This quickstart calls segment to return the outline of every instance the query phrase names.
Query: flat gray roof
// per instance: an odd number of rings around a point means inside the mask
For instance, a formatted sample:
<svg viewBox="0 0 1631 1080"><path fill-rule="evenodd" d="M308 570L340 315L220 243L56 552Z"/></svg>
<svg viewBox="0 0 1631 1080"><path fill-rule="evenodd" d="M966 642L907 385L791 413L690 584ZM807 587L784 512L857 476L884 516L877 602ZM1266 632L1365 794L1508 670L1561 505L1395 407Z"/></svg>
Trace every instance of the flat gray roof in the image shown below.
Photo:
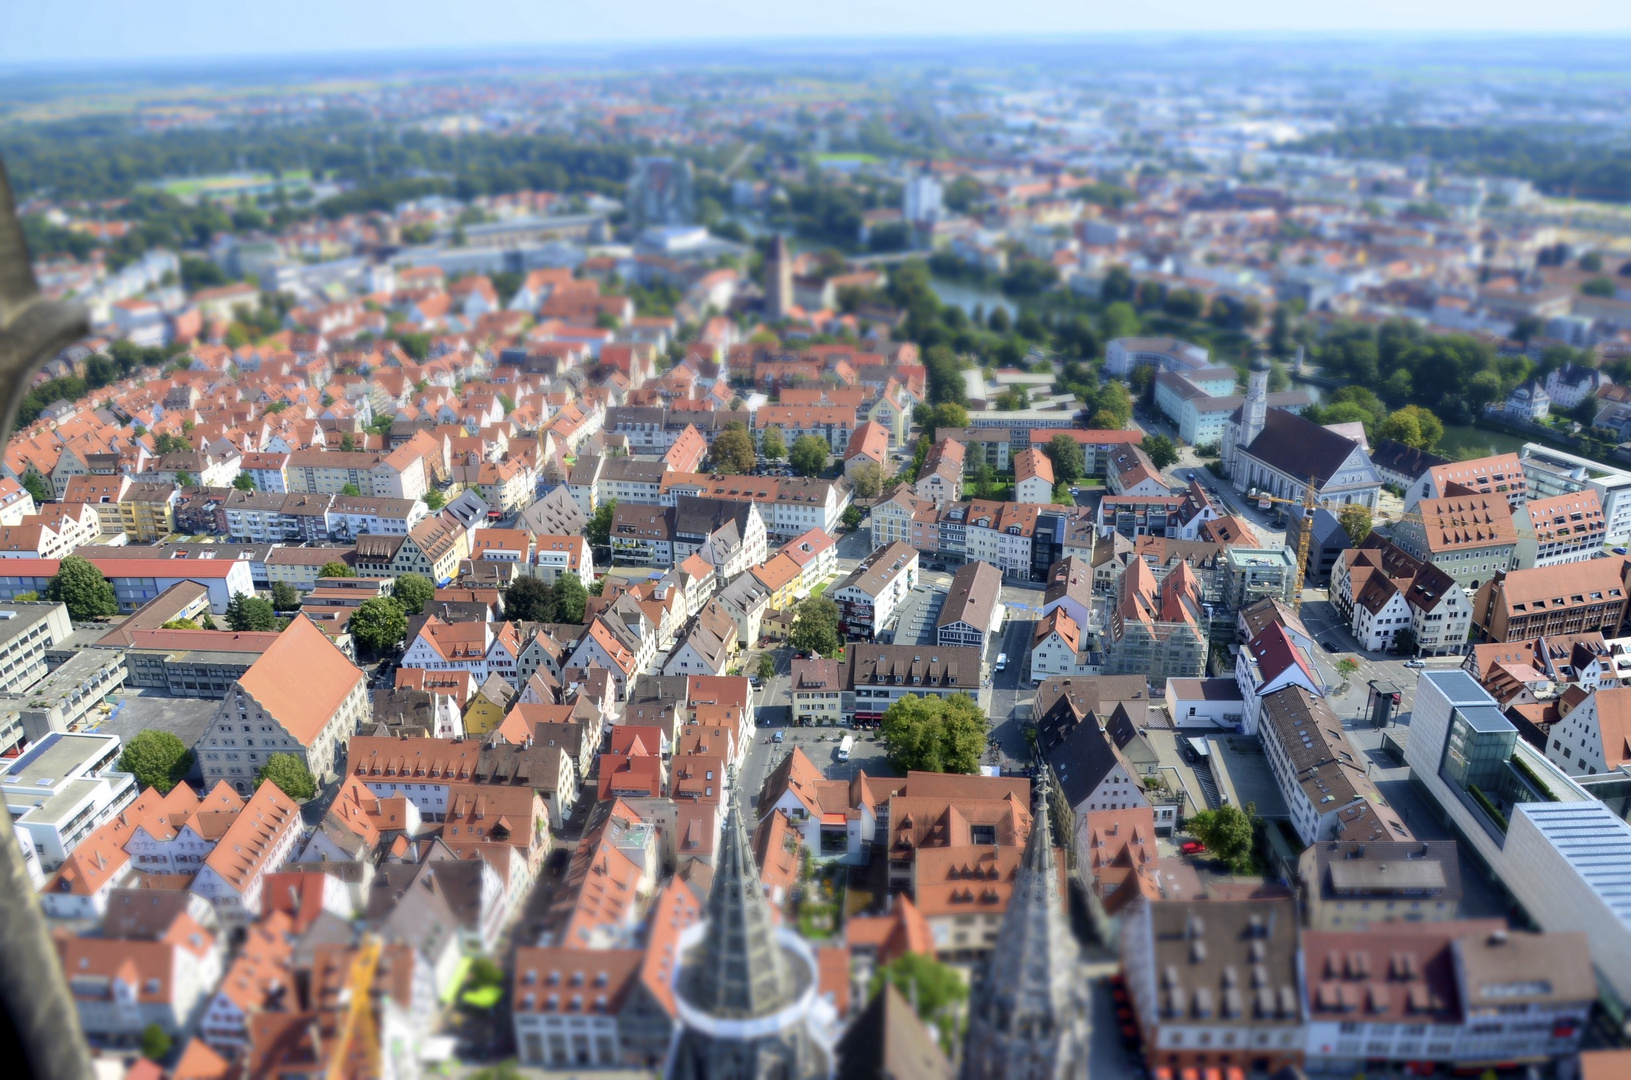
<svg viewBox="0 0 1631 1080"><path fill-rule="evenodd" d="M1430 681L1454 704L1460 706L1485 705L1494 705L1494 699L1470 676L1462 670L1425 671L1419 676L1423 680Z"/></svg>
<svg viewBox="0 0 1631 1080"><path fill-rule="evenodd" d="M1372 891L1442 889L1448 887L1443 867L1439 862L1427 859L1382 861L1377 859L1333 860L1329 865L1333 888Z"/></svg>
<svg viewBox="0 0 1631 1080"><path fill-rule="evenodd" d="M48 617L52 609L58 606L55 602L42 601L40 602L16 602L0 605L0 612L14 612L12 616L0 619L0 646L4 646L14 638L23 635Z"/></svg>
<svg viewBox="0 0 1631 1080"><path fill-rule="evenodd" d="M86 762L106 752L114 736L108 735L55 732L31 748L7 770L0 782L22 786L39 786L40 781L46 779L60 781Z"/></svg>
<svg viewBox="0 0 1631 1080"><path fill-rule="evenodd" d="M1499 708L1492 704L1486 705L1456 706L1455 713L1462 717L1474 731L1482 733L1496 733L1516 730L1514 725L1502 714Z"/></svg>
<svg viewBox="0 0 1631 1080"><path fill-rule="evenodd" d="M1547 841L1609 909L1622 926L1631 928L1631 825L1620 819L1603 804L1595 802L1571 802L1567 803L1525 803L1514 808L1514 816L1527 817Z"/></svg>
<svg viewBox="0 0 1631 1080"><path fill-rule="evenodd" d="M99 781L87 779L76 779L54 789L52 794L30 807L17 819L22 822L59 823L97 789Z"/></svg>

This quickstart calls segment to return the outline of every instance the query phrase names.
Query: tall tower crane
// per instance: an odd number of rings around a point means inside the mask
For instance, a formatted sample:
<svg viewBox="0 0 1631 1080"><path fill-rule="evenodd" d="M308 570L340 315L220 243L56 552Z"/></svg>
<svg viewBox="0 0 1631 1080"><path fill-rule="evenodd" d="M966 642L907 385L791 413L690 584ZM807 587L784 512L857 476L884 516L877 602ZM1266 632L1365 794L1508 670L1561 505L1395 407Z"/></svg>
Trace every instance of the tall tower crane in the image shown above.
<svg viewBox="0 0 1631 1080"><path fill-rule="evenodd" d="M339 1006L342 1012L335 1036L329 1048L325 1080L375 1080L382 1075L380 1039L374 1008L373 990L382 948L380 938L371 934L364 937L354 956L339 994Z"/></svg>

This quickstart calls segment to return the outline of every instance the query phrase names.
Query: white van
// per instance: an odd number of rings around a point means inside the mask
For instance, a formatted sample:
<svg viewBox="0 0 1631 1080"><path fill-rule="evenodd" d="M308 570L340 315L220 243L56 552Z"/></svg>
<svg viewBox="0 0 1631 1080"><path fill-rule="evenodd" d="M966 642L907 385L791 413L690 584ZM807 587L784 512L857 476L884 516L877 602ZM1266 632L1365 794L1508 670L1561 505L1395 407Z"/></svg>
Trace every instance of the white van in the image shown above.
<svg viewBox="0 0 1631 1080"><path fill-rule="evenodd" d="M854 744L854 737L851 735L844 736L837 749L837 759L840 761L848 761Z"/></svg>
<svg viewBox="0 0 1631 1080"><path fill-rule="evenodd" d="M1005 670L1008 660L1006 653L1000 653L996 661L994 670L998 672Z"/></svg>

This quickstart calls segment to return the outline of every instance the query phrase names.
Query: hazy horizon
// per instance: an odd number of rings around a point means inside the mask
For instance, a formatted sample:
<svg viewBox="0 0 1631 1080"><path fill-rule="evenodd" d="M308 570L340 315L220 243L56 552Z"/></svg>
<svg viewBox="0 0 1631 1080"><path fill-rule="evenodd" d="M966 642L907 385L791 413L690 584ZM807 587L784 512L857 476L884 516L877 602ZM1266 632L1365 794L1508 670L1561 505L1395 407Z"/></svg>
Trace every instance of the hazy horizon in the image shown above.
<svg viewBox="0 0 1631 1080"><path fill-rule="evenodd" d="M1546 42L1576 36L1631 35L1631 4L1586 0L1561 0L1543 7L1514 0L1360 0L1338 7L1313 7L1288 0L1249 0L1229 7L1192 0L1156 0L1133 11L1049 0L1022 0L1001 6L900 0L880 4L837 0L815 9L772 9L738 0L720 0L684 8L630 0L609 29L605 12L556 4L523 4L508 0L402 0L394 5L290 0L283 5L234 10L196 0L169 3L166 18L154 19L150 7L99 0L75 5L16 5L0 16L0 66L74 68L101 63L169 64L254 59L472 54L611 53L675 46L690 49L712 45L812 47L1039 39L1050 44L1127 36L1307 37L1344 39L1529 36Z"/></svg>

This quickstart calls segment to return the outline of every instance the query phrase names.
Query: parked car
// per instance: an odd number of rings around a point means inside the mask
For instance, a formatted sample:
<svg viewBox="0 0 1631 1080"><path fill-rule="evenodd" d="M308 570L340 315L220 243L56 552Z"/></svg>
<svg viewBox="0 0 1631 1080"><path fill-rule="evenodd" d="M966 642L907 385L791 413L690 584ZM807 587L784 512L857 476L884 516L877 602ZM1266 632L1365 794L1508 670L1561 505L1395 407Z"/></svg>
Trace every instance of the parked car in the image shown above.
<svg viewBox="0 0 1631 1080"><path fill-rule="evenodd" d="M1339 647L1331 642L1327 641L1322 643L1323 648L1327 651L1332 653L1336 653L1340 651Z"/></svg>
<svg viewBox="0 0 1631 1080"><path fill-rule="evenodd" d="M1181 845L1181 850L1184 855L1193 855L1204 854L1207 850L1204 844L1198 841L1191 840Z"/></svg>
<svg viewBox="0 0 1631 1080"><path fill-rule="evenodd" d="M773 741L775 743L780 743L784 742L785 736L785 730L778 730L774 732Z"/></svg>

